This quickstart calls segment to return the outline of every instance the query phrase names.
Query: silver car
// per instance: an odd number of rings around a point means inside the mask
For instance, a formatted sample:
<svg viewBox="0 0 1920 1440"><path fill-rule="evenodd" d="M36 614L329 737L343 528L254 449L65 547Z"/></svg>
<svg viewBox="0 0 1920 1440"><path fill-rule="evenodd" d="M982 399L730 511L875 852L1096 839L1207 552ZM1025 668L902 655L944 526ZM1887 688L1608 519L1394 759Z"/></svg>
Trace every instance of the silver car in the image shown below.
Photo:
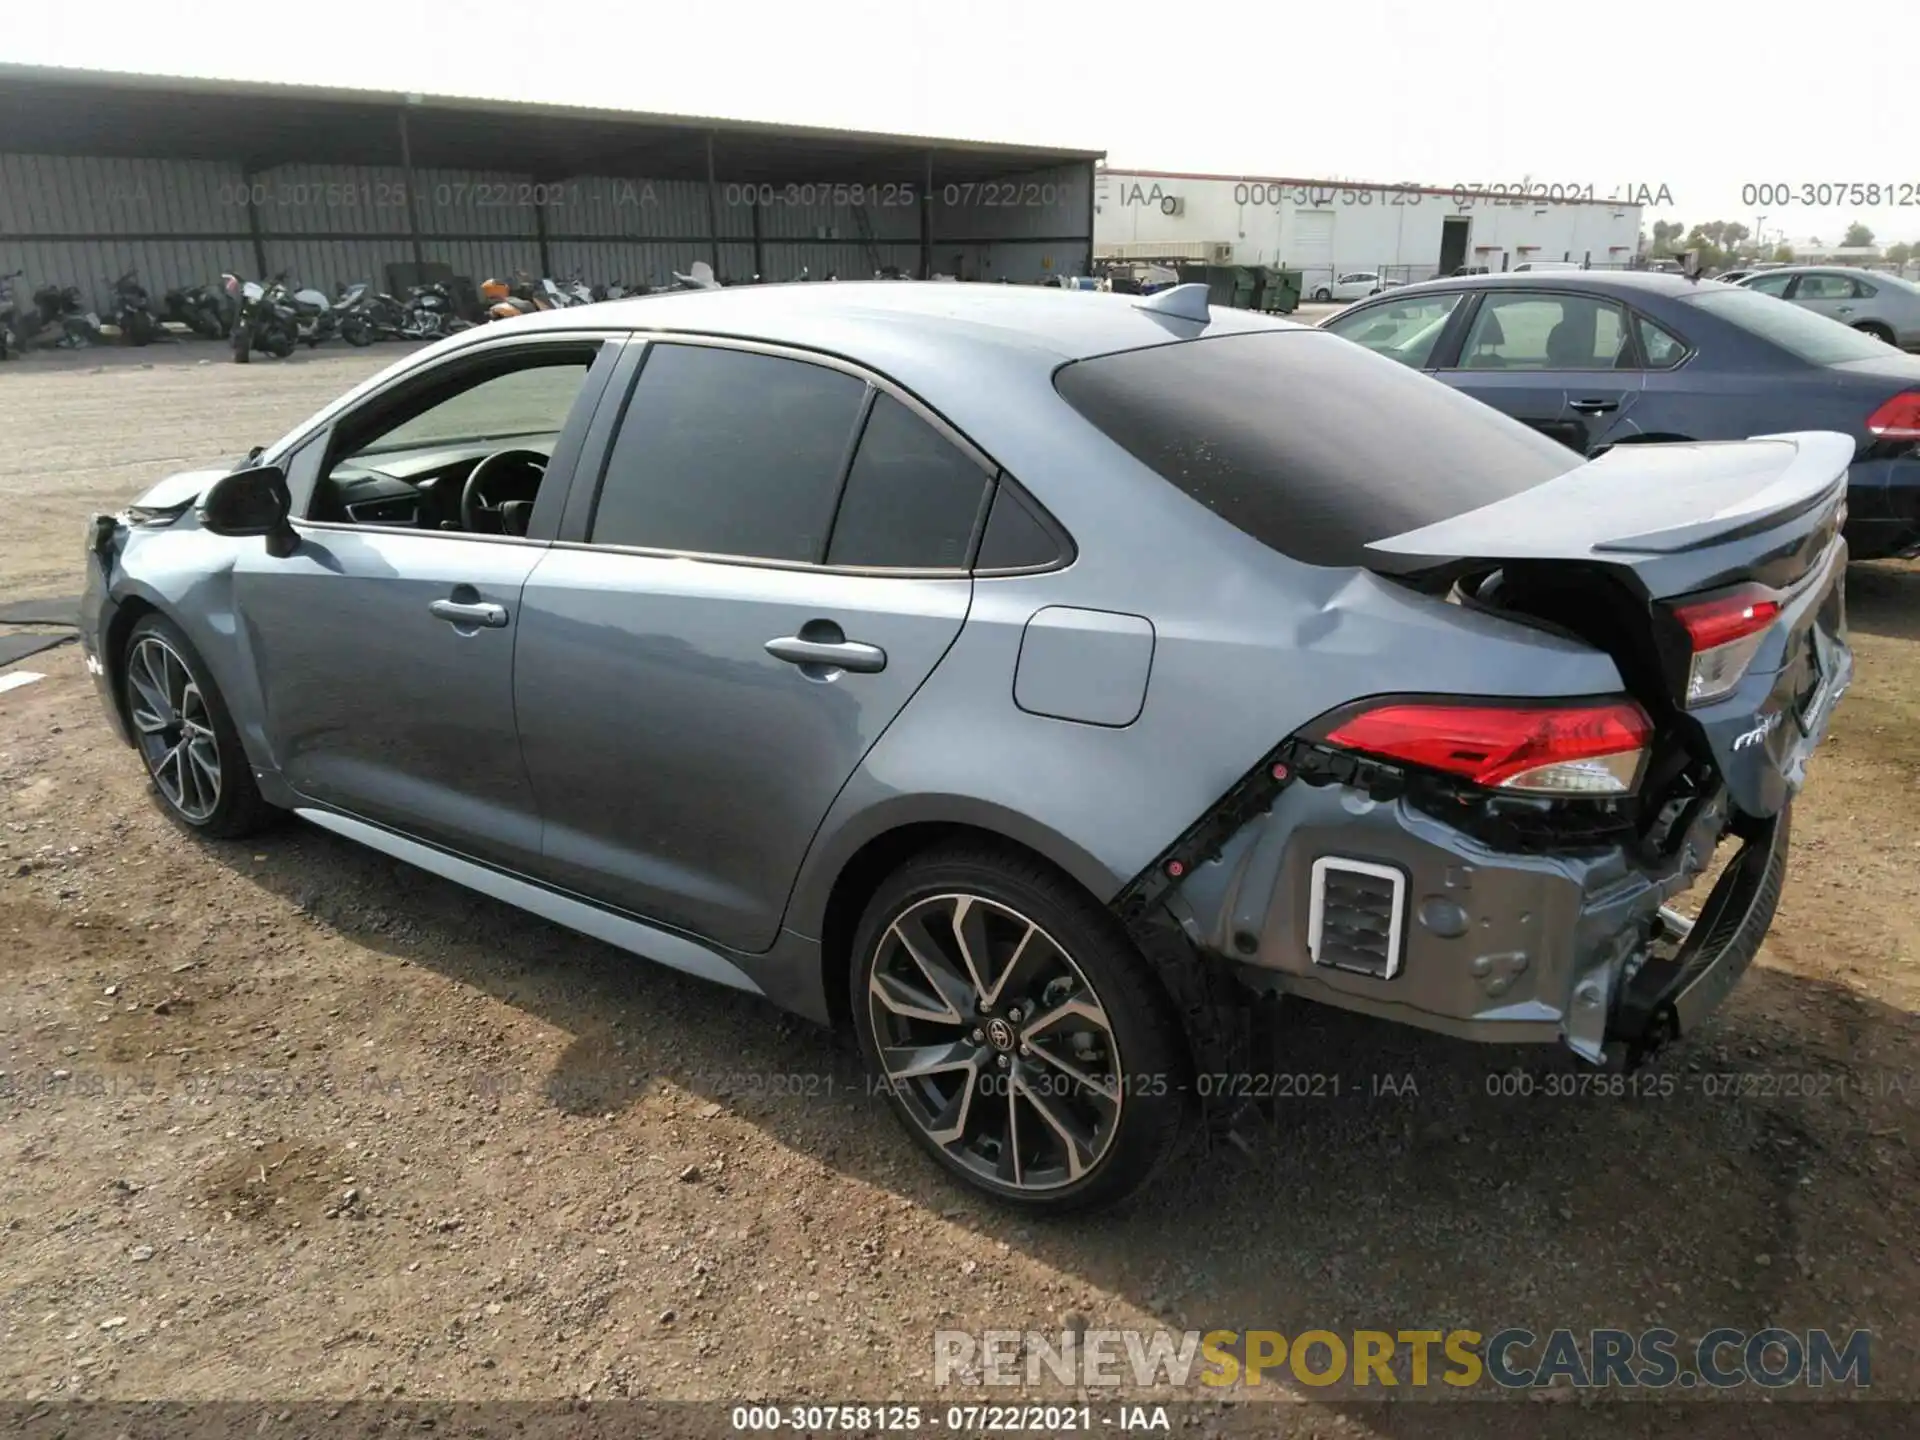
<svg viewBox="0 0 1920 1440"><path fill-rule="evenodd" d="M1751 274L1739 282L1742 286L1784 299L1910 351L1920 351L1920 286L1892 274L1844 267L1805 267L1777 268Z"/></svg>
<svg viewBox="0 0 1920 1440"><path fill-rule="evenodd" d="M144 761L161 804L189 830L236 837L285 812L605 941L856 1033L875 1082L916 1142L957 1178L1040 1211L1112 1201L1145 1181L1195 1126L1230 1130L1272 1085L1253 1039L1262 997L1303 997L1481 1041L1562 1042L1587 1060L1633 1062L1699 1023L1749 963L1771 921L1787 859L1790 803L1848 677L1839 528L1852 441L1818 432L1727 444L1621 446L1592 463L1492 409L1334 335L1208 304L1199 285L1142 299L1024 287L875 283L685 292L538 314L457 335L406 358L234 466L174 476L90 529L83 642L109 718ZM1691 928L1667 903L1731 854Z"/></svg>

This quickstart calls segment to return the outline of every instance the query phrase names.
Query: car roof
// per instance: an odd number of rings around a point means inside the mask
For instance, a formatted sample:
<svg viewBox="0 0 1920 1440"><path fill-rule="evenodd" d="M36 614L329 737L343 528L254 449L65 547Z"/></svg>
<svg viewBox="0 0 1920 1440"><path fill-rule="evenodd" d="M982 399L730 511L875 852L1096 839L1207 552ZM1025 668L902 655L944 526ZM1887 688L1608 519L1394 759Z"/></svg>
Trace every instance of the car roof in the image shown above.
<svg viewBox="0 0 1920 1440"><path fill-rule="evenodd" d="M1702 285L1718 283L1710 280L1693 281L1678 273L1649 271L1537 270L1439 278L1395 288L1394 296L1463 289L1538 288L1565 291L1571 290L1628 297L1639 295L1682 295L1694 292Z"/></svg>
<svg viewBox="0 0 1920 1440"><path fill-rule="evenodd" d="M1040 286L973 282L881 281L796 282L662 292L523 316L496 324L549 330L627 328L738 338L822 351L872 365L914 387L913 372L975 360L1043 366L1047 371L1069 361L1207 335L1306 327L1252 312L1213 306L1207 326L1141 309L1141 297ZM490 324L469 335L499 333Z"/></svg>

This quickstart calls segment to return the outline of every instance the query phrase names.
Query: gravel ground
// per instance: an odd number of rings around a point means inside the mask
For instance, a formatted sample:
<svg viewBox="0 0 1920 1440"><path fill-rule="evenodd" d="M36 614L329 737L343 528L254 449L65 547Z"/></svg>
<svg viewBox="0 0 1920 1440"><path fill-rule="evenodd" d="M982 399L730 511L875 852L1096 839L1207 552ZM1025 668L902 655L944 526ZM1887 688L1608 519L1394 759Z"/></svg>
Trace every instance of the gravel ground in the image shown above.
<svg viewBox="0 0 1920 1440"><path fill-rule="evenodd" d="M235 846L187 839L149 801L137 759L110 736L74 646L28 660L46 679L0 697L0 1399L931 1397L933 1330L1128 1325L1242 1329L1667 1326L1690 1338L1716 1326L1872 1329L1877 1394L1915 1396L1920 841L1910 821L1920 769L1920 567L1856 566L1850 596L1861 671L1797 814L1794 871L1767 950L1710 1029L1664 1064L1672 1091L1638 1098L1540 1093L1561 1065L1302 1007L1287 1022L1292 1070L1332 1081L1283 1107L1253 1155L1197 1156L1123 1214L1045 1225L1010 1217L951 1188L911 1150L834 1039L740 996L659 970L297 823ZM262 443L399 352L326 352L241 369L185 346L162 354L33 358L0 372L0 600L77 591L82 522L162 474ZM1274 1413L1271 1434L1380 1434L1377 1411L1321 1397ZM1492 1093L1517 1065L1537 1083L1528 1097Z"/></svg>

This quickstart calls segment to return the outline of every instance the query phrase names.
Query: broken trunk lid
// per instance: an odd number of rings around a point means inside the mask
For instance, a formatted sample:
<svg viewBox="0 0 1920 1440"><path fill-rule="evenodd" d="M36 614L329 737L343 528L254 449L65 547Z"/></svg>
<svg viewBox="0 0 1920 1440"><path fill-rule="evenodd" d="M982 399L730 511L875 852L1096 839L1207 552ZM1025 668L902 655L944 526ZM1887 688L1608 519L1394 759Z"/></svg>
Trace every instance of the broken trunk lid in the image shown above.
<svg viewBox="0 0 1920 1440"><path fill-rule="evenodd" d="M1605 565L1631 574L1650 596L1660 598L1704 590L1744 576L1828 523L1841 501L1856 442L1837 432L1808 431L1737 441L1616 446L1597 459L1507 498L1419 529L1372 542L1366 548L1382 556L1427 557L1438 563L1469 558L1493 563L1558 559Z"/></svg>

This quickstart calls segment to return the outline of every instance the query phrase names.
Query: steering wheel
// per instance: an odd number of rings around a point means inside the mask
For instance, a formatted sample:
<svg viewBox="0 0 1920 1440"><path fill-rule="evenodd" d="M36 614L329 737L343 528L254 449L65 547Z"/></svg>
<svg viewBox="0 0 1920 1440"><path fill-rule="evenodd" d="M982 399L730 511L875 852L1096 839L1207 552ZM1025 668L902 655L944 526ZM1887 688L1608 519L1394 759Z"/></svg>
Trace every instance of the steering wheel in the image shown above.
<svg viewBox="0 0 1920 1440"><path fill-rule="evenodd" d="M488 501L482 487L484 481L495 477L500 469L513 463L522 463L542 477L549 457L539 452L526 449L508 449L489 454L476 463L465 480L460 499L460 519L464 530L477 533L504 533L499 504Z"/></svg>

